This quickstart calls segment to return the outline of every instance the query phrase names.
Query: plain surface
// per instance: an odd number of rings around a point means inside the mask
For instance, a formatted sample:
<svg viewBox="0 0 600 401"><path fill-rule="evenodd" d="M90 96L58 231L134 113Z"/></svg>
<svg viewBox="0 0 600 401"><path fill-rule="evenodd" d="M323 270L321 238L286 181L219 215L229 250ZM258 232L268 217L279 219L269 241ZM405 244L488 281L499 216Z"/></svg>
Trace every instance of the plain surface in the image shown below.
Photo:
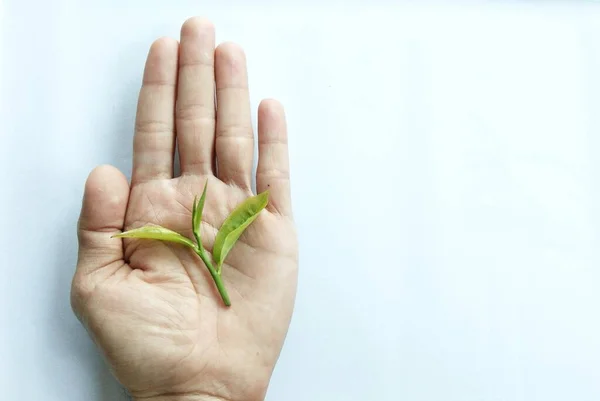
<svg viewBox="0 0 600 401"><path fill-rule="evenodd" d="M235 40L247 50L253 109L263 97L277 97L286 104L289 119L294 205L300 234L301 268L297 306L290 332L270 387L268 400L489 401L593 401L600 399L600 259L598 255L600 235L600 8L573 2L542 6L516 4L444 7L432 4L419 7L375 5L287 6L254 2L253 8L230 2L203 5L196 1L40 1L4 0L1 43L2 103L0 159L3 274L0 284L0 400L113 401L124 396L71 312L67 295L76 258L75 228L84 181L95 164L112 163L130 174L132 126L144 59L152 39L165 35L178 37L180 25L189 16L204 15L216 22L218 41Z"/></svg>

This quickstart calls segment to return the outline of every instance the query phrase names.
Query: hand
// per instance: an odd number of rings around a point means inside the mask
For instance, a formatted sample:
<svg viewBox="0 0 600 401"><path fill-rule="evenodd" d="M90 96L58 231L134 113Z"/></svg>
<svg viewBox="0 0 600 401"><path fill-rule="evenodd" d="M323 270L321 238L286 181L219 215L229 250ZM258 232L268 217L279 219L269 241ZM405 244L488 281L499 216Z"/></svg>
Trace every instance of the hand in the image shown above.
<svg viewBox="0 0 600 401"><path fill-rule="evenodd" d="M264 100L258 108L258 133L259 157L256 177L257 193L269 189L269 205L244 233L227 257L222 274L232 305L225 307L204 264L190 249L174 244L151 240L122 240L110 237L114 234L150 223L160 225L192 238L191 212L194 195L200 195L207 179L208 189L203 217L202 242L210 252L218 227L235 206L253 194L251 190L254 142L244 53L237 45L223 44L215 49L215 34L212 24L204 19L194 18L185 22L181 31L181 42L163 37L153 44L148 55L139 99L133 149L133 167L131 187L121 172L110 166L97 167L87 179L78 230L79 256L71 293L73 309L103 353L117 379L139 400L262 400L287 332L293 308L297 278L297 241L291 211L286 125L282 106L274 100ZM176 140L180 156L181 176L173 177L173 159Z"/></svg>

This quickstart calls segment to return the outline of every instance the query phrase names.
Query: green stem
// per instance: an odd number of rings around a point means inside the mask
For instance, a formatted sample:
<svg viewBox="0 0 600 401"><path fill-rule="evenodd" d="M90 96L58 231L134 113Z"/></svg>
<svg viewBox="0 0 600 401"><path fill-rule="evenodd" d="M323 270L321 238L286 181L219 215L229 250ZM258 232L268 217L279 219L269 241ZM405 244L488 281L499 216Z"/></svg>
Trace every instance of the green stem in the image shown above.
<svg viewBox="0 0 600 401"><path fill-rule="evenodd" d="M230 306L231 304L228 294L221 276L219 272L214 268L208 256L205 252L203 248L196 248L195 251L205 264L210 273L221 296L223 301L226 306Z"/></svg>
<svg viewBox="0 0 600 401"><path fill-rule="evenodd" d="M194 236L196 239L198 246L199 249L203 251L203 247L199 233L197 233L194 229Z"/></svg>

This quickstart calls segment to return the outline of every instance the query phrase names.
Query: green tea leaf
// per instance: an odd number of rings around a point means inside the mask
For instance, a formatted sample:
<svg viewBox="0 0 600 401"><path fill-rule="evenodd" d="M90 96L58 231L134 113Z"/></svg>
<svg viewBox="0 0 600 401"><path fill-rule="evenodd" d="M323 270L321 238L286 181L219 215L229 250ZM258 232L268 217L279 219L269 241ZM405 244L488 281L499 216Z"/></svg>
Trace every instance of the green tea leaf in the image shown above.
<svg viewBox="0 0 600 401"><path fill-rule="evenodd" d="M257 218L259 214L266 206L268 202L268 191L247 199L238 206L226 219L216 235L215 242L213 248L213 257L218 267L219 271L227 255L246 228Z"/></svg>
<svg viewBox="0 0 600 401"><path fill-rule="evenodd" d="M202 247L201 236L200 238L202 215L206 196L208 180L207 180L202 194L200 199L195 198L194 203L192 217L192 225L194 236L196 237L199 247Z"/></svg>
<svg viewBox="0 0 600 401"><path fill-rule="evenodd" d="M152 239L160 240L178 243L195 249L195 244L189 239L183 236L178 233L158 225L148 225L111 236L117 238L129 238Z"/></svg>

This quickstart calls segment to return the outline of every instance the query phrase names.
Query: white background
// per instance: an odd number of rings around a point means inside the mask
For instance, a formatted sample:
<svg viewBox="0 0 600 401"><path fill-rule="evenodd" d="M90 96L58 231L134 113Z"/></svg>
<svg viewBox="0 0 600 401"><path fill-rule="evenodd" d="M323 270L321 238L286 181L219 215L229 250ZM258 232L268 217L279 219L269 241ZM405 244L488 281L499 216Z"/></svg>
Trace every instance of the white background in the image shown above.
<svg viewBox="0 0 600 401"><path fill-rule="evenodd" d="M278 97L286 105L289 119L294 205L300 234L301 268L297 305L290 332L270 387L268 400L487 401L596 401L600 399L600 161L600 7L574 2L523 5L497 2L391 6L392 0L362 6L342 2L319 6L232 2L117 0L86 2L71 0L42 1L4 0L1 45L0 239L2 258L0 288L0 400L111 401L124 397L71 312L67 295L76 258L76 224L84 180L94 165L110 162L130 174L132 129L143 64L150 42L163 35L178 36L180 25L189 16L204 15L216 22L218 41L233 40L244 46L248 56L253 107L264 97Z"/></svg>

